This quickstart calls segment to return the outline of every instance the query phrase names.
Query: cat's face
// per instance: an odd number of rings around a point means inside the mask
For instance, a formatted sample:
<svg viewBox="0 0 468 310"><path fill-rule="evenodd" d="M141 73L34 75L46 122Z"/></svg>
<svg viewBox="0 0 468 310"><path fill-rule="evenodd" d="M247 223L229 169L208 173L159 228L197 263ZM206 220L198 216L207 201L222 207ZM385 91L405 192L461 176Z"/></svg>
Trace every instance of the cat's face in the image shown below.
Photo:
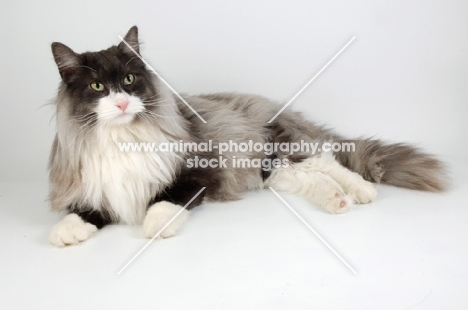
<svg viewBox="0 0 468 310"><path fill-rule="evenodd" d="M130 123L157 113L157 103L160 98L154 82L154 75L146 69L142 60L122 41L118 46L114 46L99 52L89 52L81 54L76 53L66 46L60 43L52 43L52 49L53 55L59 69L68 99L71 104L70 118L83 124L92 125L101 123L121 125ZM139 52L137 27L132 27L124 39L135 51Z"/></svg>

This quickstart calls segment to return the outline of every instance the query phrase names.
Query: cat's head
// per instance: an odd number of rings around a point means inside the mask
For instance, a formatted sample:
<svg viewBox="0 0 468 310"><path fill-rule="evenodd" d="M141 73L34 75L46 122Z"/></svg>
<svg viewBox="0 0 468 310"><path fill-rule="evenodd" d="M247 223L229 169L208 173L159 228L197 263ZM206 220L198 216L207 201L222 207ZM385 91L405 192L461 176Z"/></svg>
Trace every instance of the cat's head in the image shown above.
<svg viewBox="0 0 468 310"><path fill-rule="evenodd" d="M120 125L128 124L157 114L157 106L162 99L154 81L155 75L147 70L144 63L139 56L138 28L134 25L128 32L120 44L98 52L89 52L78 54L64 44L56 42L52 43L52 52L62 79L62 90L67 99L69 118L84 124L93 124L100 123Z"/></svg>

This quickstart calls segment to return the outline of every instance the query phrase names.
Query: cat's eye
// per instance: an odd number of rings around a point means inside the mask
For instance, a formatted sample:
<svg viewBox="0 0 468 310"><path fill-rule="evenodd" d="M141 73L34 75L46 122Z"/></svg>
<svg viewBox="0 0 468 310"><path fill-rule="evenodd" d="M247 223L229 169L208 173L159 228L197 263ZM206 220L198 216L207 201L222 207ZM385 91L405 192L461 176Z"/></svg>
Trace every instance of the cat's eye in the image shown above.
<svg viewBox="0 0 468 310"><path fill-rule="evenodd" d="M133 84L135 80L135 76L132 74L128 74L124 79L124 84L127 85Z"/></svg>
<svg viewBox="0 0 468 310"><path fill-rule="evenodd" d="M103 84L100 82L94 82L90 84L90 87L94 90L100 92L104 90L104 84Z"/></svg>

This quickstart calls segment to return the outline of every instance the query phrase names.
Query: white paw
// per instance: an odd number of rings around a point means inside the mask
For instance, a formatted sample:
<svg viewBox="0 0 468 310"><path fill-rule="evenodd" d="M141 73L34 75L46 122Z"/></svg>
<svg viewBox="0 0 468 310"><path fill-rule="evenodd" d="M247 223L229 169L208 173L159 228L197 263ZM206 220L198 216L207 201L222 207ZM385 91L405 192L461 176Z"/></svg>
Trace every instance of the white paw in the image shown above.
<svg viewBox="0 0 468 310"><path fill-rule="evenodd" d="M73 213L64 217L64 219L55 225L53 227L49 235L48 241L52 244L56 246L61 247L68 245L73 245L86 240L95 232L97 231L97 227L89 223L84 222L78 215Z"/></svg>
<svg viewBox="0 0 468 310"><path fill-rule="evenodd" d="M374 200L377 195L377 191L375 187L371 182L365 181L364 180L361 182L359 182L357 186L349 190L348 194L351 196L354 202L362 204L370 203L373 199Z"/></svg>
<svg viewBox="0 0 468 310"><path fill-rule="evenodd" d="M352 199L347 195L342 192L338 191L332 191L327 197L325 206L324 206L326 210L332 213L339 214L348 212L350 208L352 205Z"/></svg>
<svg viewBox="0 0 468 310"><path fill-rule="evenodd" d="M144 221L143 228L144 234L146 238L152 238L160 232L157 239L166 238L173 236L182 224L187 218L188 214L188 211L184 209L165 229L161 232L160 231L166 224L170 222L173 217L181 210L183 209L181 206L165 201L164 201L153 204L148 210L146 217Z"/></svg>

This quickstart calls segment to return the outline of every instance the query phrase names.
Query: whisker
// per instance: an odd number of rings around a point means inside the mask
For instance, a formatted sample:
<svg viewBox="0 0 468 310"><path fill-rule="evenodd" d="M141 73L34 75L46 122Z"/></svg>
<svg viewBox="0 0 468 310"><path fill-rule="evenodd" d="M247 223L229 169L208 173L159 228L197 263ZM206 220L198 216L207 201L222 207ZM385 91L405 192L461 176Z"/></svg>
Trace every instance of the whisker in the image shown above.
<svg viewBox="0 0 468 310"><path fill-rule="evenodd" d="M143 102L145 106L160 107L164 107L173 106L175 105L169 104L163 105L155 103L149 103Z"/></svg>
<svg viewBox="0 0 468 310"><path fill-rule="evenodd" d="M80 121L85 119L91 116L97 115L97 113L93 111L94 112L90 112L86 114L79 116L74 116L70 119L72 120L76 120Z"/></svg>
<svg viewBox="0 0 468 310"><path fill-rule="evenodd" d="M143 103L147 103L162 104L166 102L167 101L162 101L146 100L142 100Z"/></svg>
<svg viewBox="0 0 468 310"><path fill-rule="evenodd" d="M148 97L141 96L141 98L147 98L145 99L152 98L159 95L159 93L155 93L157 94L153 94L152 96Z"/></svg>
<svg viewBox="0 0 468 310"><path fill-rule="evenodd" d="M125 67L134 59L139 57L135 56L131 58L125 65Z"/></svg>
<svg viewBox="0 0 468 310"><path fill-rule="evenodd" d="M77 133L67 147L66 147L67 149L71 147L72 144L76 142L77 137L83 133L86 130L90 128L94 127L92 123L95 121L97 121L97 116L96 118L92 118L87 121L84 125L80 126L78 131ZM80 146L81 148L81 145Z"/></svg>
<svg viewBox="0 0 468 310"><path fill-rule="evenodd" d="M83 65L79 65L74 67L81 67L89 69L95 72L96 72L98 71L88 66Z"/></svg>
<svg viewBox="0 0 468 310"><path fill-rule="evenodd" d="M152 116L163 118L171 119L175 119L175 117L165 116L161 115L149 110L147 110L143 111L143 112L148 114Z"/></svg>

